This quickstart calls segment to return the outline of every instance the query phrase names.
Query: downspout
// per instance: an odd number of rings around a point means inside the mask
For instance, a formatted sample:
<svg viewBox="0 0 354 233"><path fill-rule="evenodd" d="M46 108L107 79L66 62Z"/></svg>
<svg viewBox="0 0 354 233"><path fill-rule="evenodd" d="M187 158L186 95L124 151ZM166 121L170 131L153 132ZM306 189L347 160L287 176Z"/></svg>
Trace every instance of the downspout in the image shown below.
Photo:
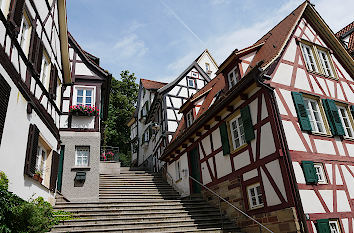
<svg viewBox="0 0 354 233"><path fill-rule="evenodd" d="M264 87L269 91L271 98L271 103L274 108L274 116L276 123L277 130L279 133L281 143L282 151L285 156L285 165L288 172L291 190L294 197L296 211L297 211L300 222L300 231L303 233L309 233L307 226L305 214L303 209L300 195L295 176L294 169L292 165L292 161L290 155L289 149L286 138L284 129L282 124L279 110L274 92L274 88L271 87L263 82L265 80L269 80L272 78L264 73L257 77L256 78L256 82L260 85Z"/></svg>

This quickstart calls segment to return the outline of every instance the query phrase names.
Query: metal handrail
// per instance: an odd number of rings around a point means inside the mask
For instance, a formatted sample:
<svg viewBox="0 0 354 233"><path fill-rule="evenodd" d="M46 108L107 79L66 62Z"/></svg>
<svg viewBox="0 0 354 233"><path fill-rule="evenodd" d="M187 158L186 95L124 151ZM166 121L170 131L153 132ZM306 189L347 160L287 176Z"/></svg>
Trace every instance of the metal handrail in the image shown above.
<svg viewBox="0 0 354 233"><path fill-rule="evenodd" d="M169 178L170 181L171 179L171 184L174 189L181 195L182 191L181 193L180 190L178 186L176 184L172 176L167 170L166 168L162 167L161 170L163 170L167 173L165 174L169 177L167 179L167 176L166 178L168 183L169 183L168 180L168 179Z"/></svg>
<svg viewBox="0 0 354 233"><path fill-rule="evenodd" d="M262 227L268 231L268 232L275 233L262 224L255 219L250 216L240 209L222 197L218 194L214 192L214 191L210 189L206 186L204 185L194 178L190 176L188 177L193 180L193 181L197 183L216 196L221 200L227 203L227 204L235 209L241 213L245 216L252 220L254 222L258 224L260 228L260 233L262 228L260 227Z"/></svg>

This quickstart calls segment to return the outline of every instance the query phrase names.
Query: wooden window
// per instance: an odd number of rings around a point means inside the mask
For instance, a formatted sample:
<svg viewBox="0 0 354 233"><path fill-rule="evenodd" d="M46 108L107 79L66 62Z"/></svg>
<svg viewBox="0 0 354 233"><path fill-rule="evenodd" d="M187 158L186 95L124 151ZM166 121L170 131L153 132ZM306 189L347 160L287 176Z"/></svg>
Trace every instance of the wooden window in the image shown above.
<svg viewBox="0 0 354 233"><path fill-rule="evenodd" d="M314 163L313 161L302 161L301 165L302 165L303 170L305 178L306 183L309 184L317 184L318 182L318 178L317 173L315 168Z"/></svg>
<svg viewBox="0 0 354 233"><path fill-rule="evenodd" d="M319 163L314 163L314 167L315 171L316 174L318 179L317 179L319 184L327 184L327 181L323 166L323 164Z"/></svg>
<svg viewBox="0 0 354 233"><path fill-rule="evenodd" d="M176 181L180 180L181 178L180 162L181 161L178 161L180 160L176 161L175 165L176 175Z"/></svg>
<svg viewBox="0 0 354 233"><path fill-rule="evenodd" d="M90 147L88 146L76 146L75 149L75 166L86 167L89 165Z"/></svg>
<svg viewBox="0 0 354 233"><path fill-rule="evenodd" d="M45 177L46 172L47 168L46 167L46 163L48 155L48 153L44 146L40 143L39 143L37 148L36 161L36 172L40 172L42 178L44 179Z"/></svg>
<svg viewBox="0 0 354 233"><path fill-rule="evenodd" d="M301 128L302 130L311 131L312 129L306 108L302 93L294 92L292 92L292 96L297 113L298 120Z"/></svg>
<svg viewBox="0 0 354 233"><path fill-rule="evenodd" d="M224 121L219 127L221 139L223 151L223 155L226 155L230 154L230 148L228 136L226 123Z"/></svg>
<svg viewBox="0 0 354 233"><path fill-rule="evenodd" d="M247 187L247 192L248 196L249 204L250 209L260 208L264 206L262 194L261 189L261 187L259 183L257 183L252 185L251 185Z"/></svg>
<svg viewBox="0 0 354 233"><path fill-rule="evenodd" d="M149 142L150 138L150 127L148 128L144 131L143 136L142 144Z"/></svg>
<svg viewBox="0 0 354 233"><path fill-rule="evenodd" d="M188 128L191 124L192 125L194 119L193 118L193 109L189 111L186 115L186 125Z"/></svg>
<svg viewBox="0 0 354 233"><path fill-rule="evenodd" d="M39 74L41 73L42 64L43 54L43 44L36 31L37 30L32 30L31 35L31 43L28 55L29 59L29 60L32 64L35 71Z"/></svg>
<svg viewBox="0 0 354 233"><path fill-rule="evenodd" d="M194 78L198 78L199 77L199 73L194 71L191 71L191 76Z"/></svg>
<svg viewBox="0 0 354 233"><path fill-rule="evenodd" d="M330 232L333 233L339 233L341 232L338 220L329 220L329 224Z"/></svg>
<svg viewBox="0 0 354 233"><path fill-rule="evenodd" d="M1 143L5 122L8 106L11 89L11 88L4 78L0 75L0 110L1 108L0 115L0 146L1 144Z"/></svg>
<svg viewBox="0 0 354 233"><path fill-rule="evenodd" d="M196 86L195 79L193 78L187 78L187 86L193 88L197 87Z"/></svg>
<svg viewBox="0 0 354 233"><path fill-rule="evenodd" d="M334 76L333 73L332 68L331 66L329 57L328 52L322 49L318 49L318 53L320 58L320 63L323 69L325 75L332 77Z"/></svg>
<svg viewBox="0 0 354 233"><path fill-rule="evenodd" d="M229 124L232 140L233 144L233 148L236 149L245 144L246 142L245 138L245 134L244 130L243 123L241 116L239 115L230 121Z"/></svg>
<svg viewBox="0 0 354 233"><path fill-rule="evenodd" d="M94 106L94 94L95 88L91 87L76 87L76 91L75 100L77 105Z"/></svg>
<svg viewBox="0 0 354 233"><path fill-rule="evenodd" d="M301 47L303 55L307 69L311 71L318 72L318 70L314 54L313 48L308 45L301 43Z"/></svg>
<svg viewBox="0 0 354 233"><path fill-rule="evenodd" d="M333 135L339 135L341 136L345 134L344 129L340 118L338 109L334 100L328 99L324 99L322 100L324 109L327 117L330 128Z"/></svg>
<svg viewBox="0 0 354 233"><path fill-rule="evenodd" d="M150 102L146 101L143 106L141 112L141 118L146 117L148 113L149 109L149 103Z"/></svg>
<svg viewBox="0 0 354 233"><path fill-rule="evenodd" d="M58 71L55 65L53 63L51 66L50 75L49 90L50 98L51 98L55 100L57 96L58 88Z"/></svg>
<svg viewBox="0 0 354 233"><path fill-rule="evenodd" d="M321 133L327 133L325 127L323 118L318 101L313 99L308 98L304 98L305 107L308 114L308 117L311 125L312 131L312 132Z"/></svg>
<svg viewBox="0 0 354 233"><path fill-rule="evenodd" d="M24 171L25 174L31 176L31 177L35 174L37 157L37 150L39 139L39 130L36 125L32 124L31 124L29 128L28 139L27 144L26 155Z"/></svg>
<svg viewBox="0 0 354 233"><path fill-rule="evenodd" d="M229 89L230 89L237 83L239 79L239 75L237 65L233 70L228 73L228 75Z"/></svg>
<svg viewBox="0 0 354 233"><path fill-rule="evenodd" d="M27 15L26 11L24 11L21 23L20 32L18 36L18 41L25 55L27 56L28 52L30 38L31 28L32 27L30 21L29 17Z"/></svg>
<svg viewBox="0 0 354 233"><path fill-rule="evenodd" d="M350 117L350 116L346 107L342 106L337 106L338 108L338 113L344 129L344 136L349 138L353 138L354 136L352 123Z"/></svg>
<svg viewBox="0 0 354 233"><path fill-rule="evenodd" d="M47 87L49 84L50 66L50 61L48 56L46 52L43 52L41 67L40 79L43 85L47 88Z"/></svg>

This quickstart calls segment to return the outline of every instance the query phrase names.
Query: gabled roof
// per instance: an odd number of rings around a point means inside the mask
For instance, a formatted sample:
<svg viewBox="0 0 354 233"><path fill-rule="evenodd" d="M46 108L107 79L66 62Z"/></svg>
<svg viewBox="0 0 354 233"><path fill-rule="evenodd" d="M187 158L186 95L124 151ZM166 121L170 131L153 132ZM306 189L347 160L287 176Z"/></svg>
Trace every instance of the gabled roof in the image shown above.
<svg viewBox="0 0 354 233"><path fill-rule="evenodd" d="M354 52L354 20L353 22L349 24L335 34L337 38L341 40L346 37L349 36L349 42L347 46L349 48L347 48L350 54L353 54Z"/></svg>
<svg viewBox="0 0 354 233"><path fill-rule="evenodd" d="M186 76L188 72L192 70L194 68L196 68L199 73L209 82L211 80L208 75L205 72L199 65L196 61L193 61L192 64L187 67L175 80L169 83L158 90L158 93L162 93L169 90L175 86L180 80Z"/></svg>
<svg viewBox="0 0 354 233"><path fill-rule="evenodd" d="M209 49L205 49L195 60L198 64L201 58L202 58L204 54L207 54L211 59L211 60L218 69L218 66L215 60L208 50Z"/></svg>
<svg viewBox="0 0 354 233"><path fill-rule="evenodd" d="M155 90L159 89L167 84L167 83L160 82L152 80L142 79L140 79L141 82L143 87L148 90Z"/></svg>

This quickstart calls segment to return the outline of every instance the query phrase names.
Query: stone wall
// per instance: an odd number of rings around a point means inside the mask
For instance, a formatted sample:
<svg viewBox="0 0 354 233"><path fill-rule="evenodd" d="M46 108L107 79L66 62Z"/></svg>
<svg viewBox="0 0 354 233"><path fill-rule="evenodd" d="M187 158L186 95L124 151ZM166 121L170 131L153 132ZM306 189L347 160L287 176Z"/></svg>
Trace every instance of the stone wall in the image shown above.
<svg viewBox="0 0 354 233"><path fill-rule="evenodd" d="M255 219L264 225L275 233L300 233L299 226L294 207L291 207L273 211L252 215L250 216ZM218 208L220 205L223 213L238 226L241 227L243 232L252 233L259 232L259 226L251 220L242 214L226 203L221 201L220 203L217 197L208 191L204 189L202 192L203 198L207 200L210 204ZM244 199L243 194L240 180L237 176L236 178L227 180L220 183L211 187L212 190L238 208L247 213L245 209ZM265 229L261 232L267 232Z"/></svg>

